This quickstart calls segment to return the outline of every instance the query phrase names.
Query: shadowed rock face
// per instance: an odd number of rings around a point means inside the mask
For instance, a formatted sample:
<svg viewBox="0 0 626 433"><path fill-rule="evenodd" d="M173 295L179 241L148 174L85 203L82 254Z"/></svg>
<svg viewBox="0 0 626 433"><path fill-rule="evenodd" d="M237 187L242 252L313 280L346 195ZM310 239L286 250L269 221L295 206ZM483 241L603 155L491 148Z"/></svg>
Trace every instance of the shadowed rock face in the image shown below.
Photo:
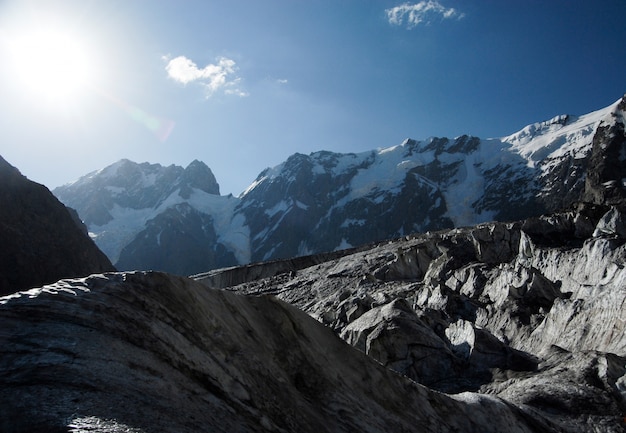
<svg viewBox="0 0 626 433"><path fill-rule="evenodd" d="M65 281L0 299L0 430L4 432L153 432L174 431L182 433L203 431L226 432L384 432L501 431L524 432L555 431L541 418L493 397L467 393L451 397L430 390L390 370L340 340L331 330L293 307L271 296L249 297L212 289L188 279L157 273L119 273Z"/></svg>
<svg viewBox="0 0 626 433"><path fill-rule="evenodd" d="M331 328L343 339L387 367L431 388L450 393L471 391L496 396L568 431L623 431L623 415L626 411L626 338L624 333L626 288L626 214L622 207L582 204L570 211L511 223L492 223L461 229L416 235L347 252L344 256L319 260L321 256L310 257L311 265L281 274L281 262L257 264L256 274L270 277L242 281L248 270L227 269L223 279L217 271L196 278L209 284L237 281L229 290L250 294L272 294L300 308Z"/></svg>
<svg viewBox="0 0 626 433"><path fill-rule="evenodd" d="M71 214L66 207L55 198L49 190L42 185L31 182L0 156L0 295L6 294L56 281L62 278L88 275L94 273L114 270L109 260L96 246L88 236L85 228L79 221L75 212Z"/></svg>
<svg viewBox="0 0 626 433"><path fill-rule="evenodd" d="M623 202L626 197L626 191L624 183L626 176L626 134L623 115L619 120L609 124L600 126L594 136L589 161L590 166L595 169L589 171L585 179L585 188L582 200L598 203L613 204ZM619 104L617 108L622 114L626 109L626 96Z"/></svg>

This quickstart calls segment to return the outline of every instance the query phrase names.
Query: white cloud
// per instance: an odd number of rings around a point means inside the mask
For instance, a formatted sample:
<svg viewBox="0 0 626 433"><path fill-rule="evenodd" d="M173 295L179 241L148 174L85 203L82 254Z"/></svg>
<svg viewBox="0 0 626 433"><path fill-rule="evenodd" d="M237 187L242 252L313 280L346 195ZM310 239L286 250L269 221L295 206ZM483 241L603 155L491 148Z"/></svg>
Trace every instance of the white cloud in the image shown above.
<svg viewBox="0 0 626 433"><path fill-rule="evenodd" d="M224 84L224 93L229 95L233 95L241 97L244 97L249 96L249 93L243 90L239 87L239 84L241 80L241 78L237 78L233 80Z"/></svg>
<svg viewBox="0 0 626 433"><path fill-rule="evenodd" d="M397 25L402 25L406 22L407 28L412 28L420 24L426 24L430 23L432 19L436 18L443 19L462 19L465 15L454 8L446 8L438 0L424 0L414 4L405 3L395 7L385 10L390 24Z"/></svg>
<svg viewBox="0 0 626 433"><path fill-rule="evenodd" d="M192 82L197 82L203 86L207 92L207 99L215 93L221 90L226 94L241 96L248 96L247 92L241 90L239 86L241 79L235 75L237 68L234 60L224 57L217 58L217 64L209 64L203 68L199 68L193 61L184 56L179 56L173 59L165 58L168 62L165 68L170 78L185 85Z"/></svg>

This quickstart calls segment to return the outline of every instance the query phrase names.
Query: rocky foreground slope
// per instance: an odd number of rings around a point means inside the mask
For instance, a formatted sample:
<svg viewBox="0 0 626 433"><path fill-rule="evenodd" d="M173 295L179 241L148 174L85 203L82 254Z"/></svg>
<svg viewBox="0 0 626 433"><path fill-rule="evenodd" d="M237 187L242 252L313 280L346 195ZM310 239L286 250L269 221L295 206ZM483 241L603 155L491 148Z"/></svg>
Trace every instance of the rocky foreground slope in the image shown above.
<svg viewBox="0 0 626 433"><path fill-rule="evenodd" d="M191 280L158 273L121 273L69 280L0 299L0 430L4 432L234 432L444 432L448 431L515 432L555 431L546 420L496 397L469 393L449 396L426 388L386 368L342 341L329 329L297 309L271 296L244 296L212 289Z"/></svg>

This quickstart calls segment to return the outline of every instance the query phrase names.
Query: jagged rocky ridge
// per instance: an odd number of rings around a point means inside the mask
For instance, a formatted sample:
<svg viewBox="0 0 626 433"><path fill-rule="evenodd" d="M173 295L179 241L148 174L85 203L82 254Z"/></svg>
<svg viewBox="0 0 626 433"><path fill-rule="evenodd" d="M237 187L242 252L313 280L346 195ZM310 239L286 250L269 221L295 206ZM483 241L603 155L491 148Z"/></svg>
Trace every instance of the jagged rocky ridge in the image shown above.
<svg viewBox="0 0 626 433"><path fill-rule="evenodd" d="M0 156L0 296L57 281L62 278L88 275L94 273L114 270L112 264L87 235L86 227L81 223L75 211L67 208L44 186L31 181L22 175L19 171Z"/></svg>
<svg viewBox="0 0 626 433"><path fill-rule="evenodd" d="M278 166L265 170L239 197L221 196L214 177L206 165L195 160L187 169L122 161L54 191L61 200L78 210L97 243L120 269L158 269L181 274L190 274L225 266L300 256L342 249L417 232L472 225L492 220L509 221L564 209L578 201L605 203L623 196L626 154L623 149L625 100L620 100L608 107L583 116L561 116L528 126L510 136L492 139L463 136L454 139L432 138L422 141L408 140L394 147L356 154L316 152L309 155L295 154ZM179 260L171 252L185 249L191 252Z"/></svg>
<svg viewBox="0 0 626 433"><path fill-rule="evenodd" d="M510 223L489 223L472 227L414 235L352 251L344 251L342 257L311 256L308 268L303 257L298 263L276 261L256 265L253 273L248 266L202 274L194 277L207 285L250 295L272 295L302 309L335 331L341 338L389 368L435 390L450 393L473 392L496 397L517 408L556 431L585 432L623 432L626 407L626 340L624 332L626 293L626 214L623 207L581 204L574 210Z"/></svg>

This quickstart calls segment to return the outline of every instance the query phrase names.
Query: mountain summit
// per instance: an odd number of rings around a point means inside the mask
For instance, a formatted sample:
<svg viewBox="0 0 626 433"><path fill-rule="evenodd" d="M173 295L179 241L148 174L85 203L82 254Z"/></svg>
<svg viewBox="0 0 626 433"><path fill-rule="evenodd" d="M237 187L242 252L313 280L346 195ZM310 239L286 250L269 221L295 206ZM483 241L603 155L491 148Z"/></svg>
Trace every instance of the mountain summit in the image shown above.
<svg viewBox="0 0 626 433"><path fill-rule="evenodd" d="M616 202L625 197L626 164L624 122L625 98L605 108L582 116L562 115L530 125L506 137L485 139L464 135L456 138L434 137L421 141L409 139L396 146L359 153L344 154L322 151L308 155L294 154L281 164L263 171L239 197L221 196L213 176L203 163L195 161L186 168L145 163L139 164L124 160L53 191L62 201L78 210L95 241L120 269L156 269L181 274L201 272L216 267L304 255L346 248L414 233L471 225L494 220L515 220L561 209L580 201L599 203ZM189 251L182 267L168 259ZM208 258L194 265L188 265L199 253Z"/></svg>
<svg viewBox="0 0 626 433"><path fill-rule="evenodd" d="M90 235L111 260L120 264L122 268L156 268L184 274L203 269L234 264L238 262L231 251L219 245L215 229L220 227L221 220L215 221L215 215L219 206L226 207L225 213L231 215L235 202L219 195L219 186L212 172L206 164L195 159L185 168L173 165L164 167L159 164L137 163L124 159L101 170L93 172L70 184L54 189L57 197L70 206L80 209L79 214L89 228Z"/></svg>
<svg viewBox="0 0 626 433"><path fill-rule="evenodd" d="M189 199L191 189L197 189L208 194L219 195L219 186L211 170L202 162L195 160L186 169L173 165L166 167L156 164L144 163L140 164L124 159L101 170L90 173L74 182L55 189L55 195L64 202L81 208L81 216L87 225L95 225L100 226L114 220L114 207L136 209L158 207L175 192L185 199Z"/></svg>

